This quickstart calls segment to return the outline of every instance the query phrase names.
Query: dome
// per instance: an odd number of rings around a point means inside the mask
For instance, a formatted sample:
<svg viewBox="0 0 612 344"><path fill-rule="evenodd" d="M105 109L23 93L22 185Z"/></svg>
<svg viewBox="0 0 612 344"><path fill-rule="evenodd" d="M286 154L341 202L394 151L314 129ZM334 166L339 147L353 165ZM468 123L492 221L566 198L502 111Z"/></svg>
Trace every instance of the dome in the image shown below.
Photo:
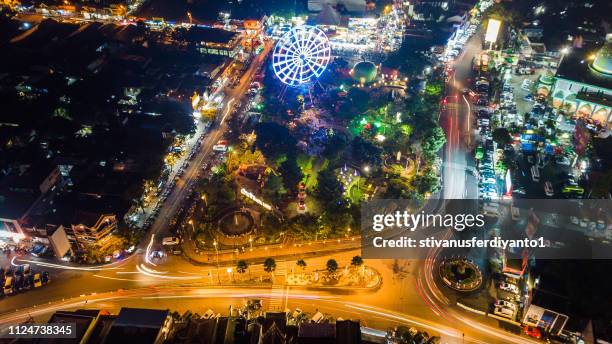
<svg viewBox="0 0 612 344"><path fill-rule="evenodd" d="M612 76L612 41L608 40L600 50L597 54L595 59L592 64L592 68L597 72L608 76Z"/></svg>
<svg viewBox="0 0 612 344"><path fill-rule="evenodd" d="M370 83L374 81L377 75L377 67L371 62L363 61L358 63L353 67L352 74L353 79L358 82L365 83Z"/></svg>
<svg viewBox="0 0 612 344"><path fill-rule="evenodd" d="M554 82L554 76L550 70L549 70L545 73L540 75L539 80L540 83L547 85L552 85Z"/></svg>

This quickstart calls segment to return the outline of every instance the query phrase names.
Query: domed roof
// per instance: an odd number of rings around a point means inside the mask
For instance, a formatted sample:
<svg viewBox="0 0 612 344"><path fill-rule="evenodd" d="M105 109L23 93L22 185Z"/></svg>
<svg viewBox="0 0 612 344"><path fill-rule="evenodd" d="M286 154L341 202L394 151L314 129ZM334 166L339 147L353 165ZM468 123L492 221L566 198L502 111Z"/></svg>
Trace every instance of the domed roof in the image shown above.
<svg viewBox="0 0 612 344"><path fill-rule="evenodd" d="M366 61L362 61L354 65L352 72L353 79L359 82L366 83L370 83L374 81L377 75L377 69L375 65L371 62Z"/></svg>
<svg viewBox="0 0 612 344"><path fill-rule="evenodd" d="M612 40L608 40L600 50L597 54L595 59L592 64L592 67L595 71L608 76L612 76Z"/></svg>
<svg viewBox="0 0 612 344"><path fill-rule="evenodd" d="M554 82L554 74L549 70L545 73L540 75L539 80L542 84L548 85L552 85Z"/></svg>

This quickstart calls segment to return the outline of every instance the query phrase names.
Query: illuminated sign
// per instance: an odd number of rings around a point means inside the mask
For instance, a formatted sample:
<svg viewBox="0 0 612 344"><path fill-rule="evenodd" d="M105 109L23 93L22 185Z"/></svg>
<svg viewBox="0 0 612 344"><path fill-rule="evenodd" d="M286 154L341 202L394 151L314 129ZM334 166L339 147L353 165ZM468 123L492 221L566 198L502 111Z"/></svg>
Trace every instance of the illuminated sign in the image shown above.
<svg viewBox="0 0 612 344"><path fill-rule="evenodd" d="M267 210L272 210L272 206L271 205L266 203L262 200L257 197L251 192L245 189L246 188L241 188L240 193L246 197L250 199Z"/></svg>
<svg viewBox="0 0 612 344"><path fill-rule="evenodd" d="M201 99L201 98L195 91L192 97L191 96L192 105L193 109L196 109Z"/></svg>
<svg viewBox="0 0 612 344"><path fill-rule="evenodd" d="M489 19L485 36L485 41L488 42L496 42L500 27L501 27L501 21L494 19Z"/></svg>
<svg viewBox="0 0 612 344"><path fill-rule="evenodd" d="M512 195L512 186L511 173L509 168L506 173L505 180L506 191L506 195Z"/></svg>

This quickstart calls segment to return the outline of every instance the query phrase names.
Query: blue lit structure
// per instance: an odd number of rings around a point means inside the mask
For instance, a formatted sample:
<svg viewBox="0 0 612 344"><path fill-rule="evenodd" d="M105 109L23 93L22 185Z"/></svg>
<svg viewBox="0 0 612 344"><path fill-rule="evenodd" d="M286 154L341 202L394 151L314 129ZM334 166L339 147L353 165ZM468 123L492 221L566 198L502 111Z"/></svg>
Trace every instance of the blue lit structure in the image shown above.
<svg viewBox="0 0 612 344"><path fill-rule="evenodd" d="M329 40L323 31L317 27L304 25L292 29L281 37L277 43L274 50L272 59L272 67L277 77L284 83L290 86L297 86L315 81L325 70L331 58L331 50Z"/></svg>

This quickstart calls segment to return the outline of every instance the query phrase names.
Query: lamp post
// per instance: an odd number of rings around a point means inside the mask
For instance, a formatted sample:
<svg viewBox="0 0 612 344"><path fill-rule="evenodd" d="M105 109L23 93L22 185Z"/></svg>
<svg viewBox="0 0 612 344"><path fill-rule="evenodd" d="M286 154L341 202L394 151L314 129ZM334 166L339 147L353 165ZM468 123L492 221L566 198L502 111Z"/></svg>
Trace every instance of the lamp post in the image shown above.
<svg viewBox="0 0 612 344"><path fill-rule="evenodd" d="M559 61L558 66L560 66L565 56L566 55L570 52L570 48L568 47L564 47L560 50L561 56L561 57Z"/></svg>
<svg viewBox="0 0 612 344"><path fill-rule="evenodd" d="M231 282L232 280L232 268L230 267L228 267L226 271L227 271L229 279L230 279Z"/></svg>
<svg viewBox="0 0 612 344"><path fill-rule="evenodd" d="M215 249L216 255L216 259L217 271L219 285L220 283L219 265L218 248L217 244L216 240L212 242Z"/></svg>

